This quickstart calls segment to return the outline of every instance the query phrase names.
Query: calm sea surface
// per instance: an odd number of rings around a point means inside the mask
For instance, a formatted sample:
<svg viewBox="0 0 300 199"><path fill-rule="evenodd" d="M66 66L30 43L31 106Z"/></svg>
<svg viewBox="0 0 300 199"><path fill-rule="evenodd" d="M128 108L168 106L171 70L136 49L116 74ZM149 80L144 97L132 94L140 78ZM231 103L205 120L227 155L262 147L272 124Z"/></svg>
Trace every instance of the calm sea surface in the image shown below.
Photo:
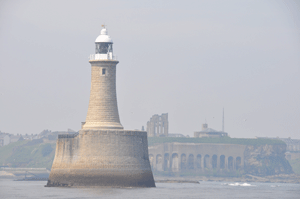
<svg viewBox="0 0 300 199"><path fill-rule="evenodd" d="M157 188L98 188L54 188L44 187L47 181L14 181L6 179L0 179L0 199L17 198L26 198L30 199L41 198L60 198L64 199L71 198L89 198L138 198L198 198L265 198L300 198L300 184L274 183L249 183L249 184L225 182L200 182L200 184L182 183L156 183Z"/></svg>

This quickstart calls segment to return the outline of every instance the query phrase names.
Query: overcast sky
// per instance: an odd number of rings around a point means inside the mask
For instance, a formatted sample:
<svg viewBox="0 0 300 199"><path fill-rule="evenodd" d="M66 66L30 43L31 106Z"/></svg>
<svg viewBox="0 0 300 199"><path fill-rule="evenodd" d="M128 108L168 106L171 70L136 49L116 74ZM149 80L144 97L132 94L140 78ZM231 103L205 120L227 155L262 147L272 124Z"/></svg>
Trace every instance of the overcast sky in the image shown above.
<svg viewBox="0 0 300 199"><path fill-rule="evenodd" d="M118 57L119 63L117 67L117 92L120 120L125 129L141 129L154 114L169 113L169 133L177 133L193 136L193 132L201 130L201 125L206 121L209 127L218 130L222 130L222 109L225 108L225 130L232 137L252 137L259 136L300 138L300 1L263 0L175 1L91 1L54 1L17 1L1 0L0 7L0 131L10 133L35 134L47 129L54 131L72 129L76 131L80 130L81 122L85 121L89 99L91 71L88 56L94 53L94 41L100 32L102 24L107 24L108 32L114 42L114 52Z"/></svg>

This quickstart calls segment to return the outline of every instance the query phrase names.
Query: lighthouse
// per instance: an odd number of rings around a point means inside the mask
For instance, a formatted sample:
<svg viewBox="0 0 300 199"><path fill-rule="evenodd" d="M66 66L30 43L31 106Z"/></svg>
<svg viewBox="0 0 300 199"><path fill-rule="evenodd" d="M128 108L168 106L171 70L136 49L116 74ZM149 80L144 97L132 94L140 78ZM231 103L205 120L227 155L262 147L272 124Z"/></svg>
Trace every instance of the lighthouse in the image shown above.
<svg viewBox="0 0 300 199"><path fill-rule="evenodd" d="M120 122L118 111L116 89L116 67L119 62L113 52L113 42L108 34L107 30L104 26L95 42L95 54L90 55L89 62L91 65L91 84L90 97L87 114L86 121L82 123L82 127L78 134L70 135L59 135L57 140L55 156L49 177L46 187L59 186L105 186L128 187L155 187L154 181L149 159L148 150L147 132L135 130L124 130Z"/></svg>
<svg viewBox="0 0 300 199"><path fill-rule="evenodd" d="M100 35L96 38L95 45L95 54L90 55L91 73L91 84L90 99L89 104L88 111L85 124L83 123L82 129L124 129L120 122L118 111L117 103L116 90L116 67L119 62L116 60L116 56L113 55L113 42L107 32L107 29L104 27L101 31Z"/></svg>

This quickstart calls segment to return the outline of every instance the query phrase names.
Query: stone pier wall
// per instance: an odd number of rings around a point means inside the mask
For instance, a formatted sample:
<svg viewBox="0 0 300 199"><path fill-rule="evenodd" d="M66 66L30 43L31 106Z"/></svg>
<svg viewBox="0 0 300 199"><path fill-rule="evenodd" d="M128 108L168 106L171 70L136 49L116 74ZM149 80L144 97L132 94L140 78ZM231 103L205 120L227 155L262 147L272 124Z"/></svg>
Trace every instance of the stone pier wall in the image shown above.
<svg viewBox="0 0 300 199"><path fill-rule="evenodd" d="M244 152L246 147L245 145L227 144L198 143L175 143L165 143L149 147L149 155L150 163L154 171L160 171L183 172L190 172L205 173L210 172L214 170L220 172L228 172L232 171L241 170L244 168Z"/></svg>
<svg viewBox="0 0 300 199"><path fill-rule="evenodd" d="M155 186L149 160L148 155L147 133L143 131L109 130L81 130L78 135L73 136L61 135L57 142L55 158L52 167L47 186L102 186L153 187Z"/></svg>

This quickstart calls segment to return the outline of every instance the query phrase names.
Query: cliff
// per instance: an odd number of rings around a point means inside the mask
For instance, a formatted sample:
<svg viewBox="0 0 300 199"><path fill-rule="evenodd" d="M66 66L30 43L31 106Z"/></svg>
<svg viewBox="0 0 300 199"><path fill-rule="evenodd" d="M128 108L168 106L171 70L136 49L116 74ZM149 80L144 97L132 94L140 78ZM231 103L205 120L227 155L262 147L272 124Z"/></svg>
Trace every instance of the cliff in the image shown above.
<svg viewBox="0 0 300 199"><path fill-rule="evenodd" d="M244 152L245 163L244 164L244 173L249 174L257 176L263 176L283 174L289 174L293 173L293 170L291 166L285 157L286 147L287 146L283 144L271 145L265 144L267 145L247 145L247 146Z"/></svg>

